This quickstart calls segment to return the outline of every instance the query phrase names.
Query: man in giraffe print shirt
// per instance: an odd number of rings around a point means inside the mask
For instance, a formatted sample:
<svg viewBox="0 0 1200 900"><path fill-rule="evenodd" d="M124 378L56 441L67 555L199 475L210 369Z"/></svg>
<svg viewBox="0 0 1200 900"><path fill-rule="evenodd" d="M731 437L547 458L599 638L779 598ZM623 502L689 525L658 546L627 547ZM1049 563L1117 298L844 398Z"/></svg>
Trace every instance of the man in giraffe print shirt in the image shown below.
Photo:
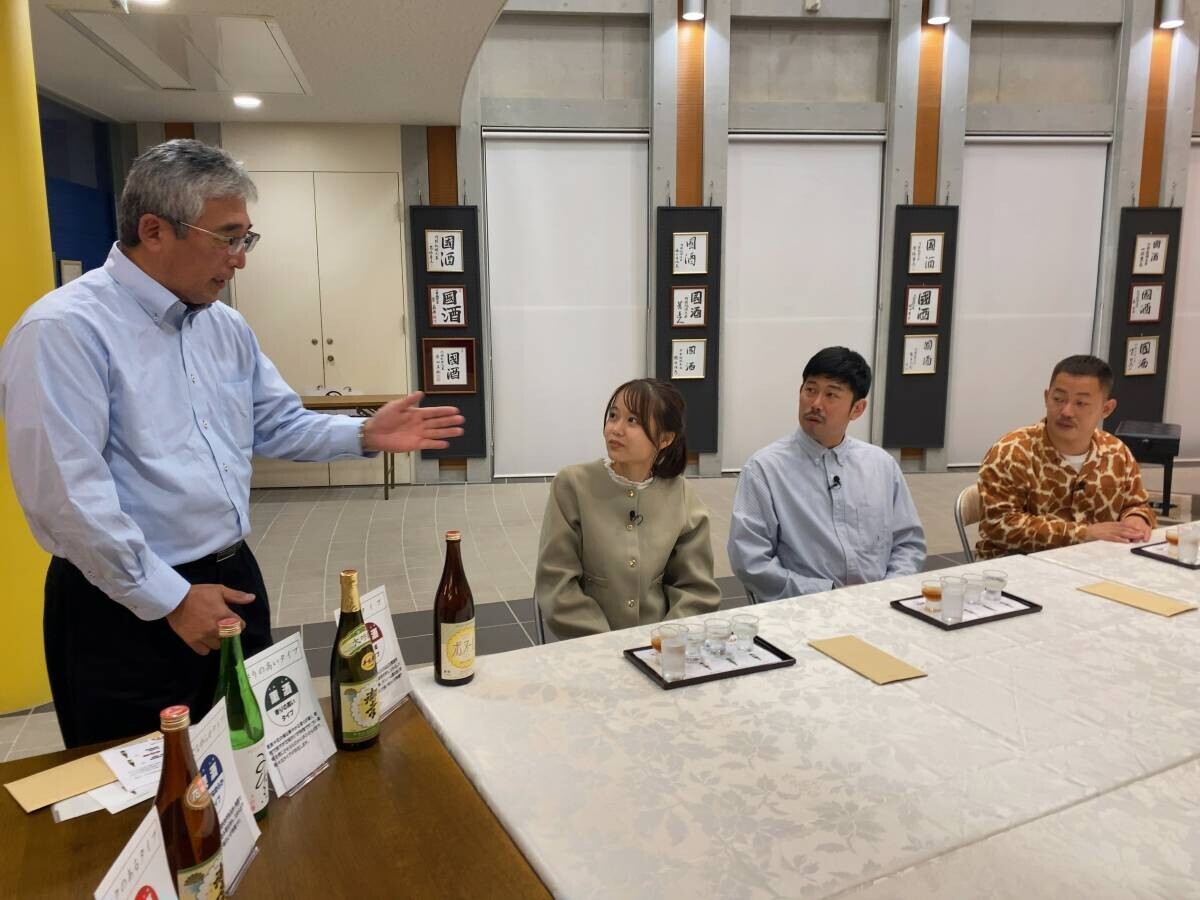
<svg viewBox="0 0 1200 900"><path fill-rule="evenodd" d="M1049 389L1045 393L1046 419L1005 435L986 455L978 479L983 511L976 554L983 560L1014 553L1030 553L1092 540L1103 540L1130 544L1148 541L1156 520L1141 479L1139 466L1124 443L1098 427L1101 421L1112 414L1117 401L1109 396L1114 375L1107 363L1093 356L1079 355L1066 358L1054 368Z"/></svg>

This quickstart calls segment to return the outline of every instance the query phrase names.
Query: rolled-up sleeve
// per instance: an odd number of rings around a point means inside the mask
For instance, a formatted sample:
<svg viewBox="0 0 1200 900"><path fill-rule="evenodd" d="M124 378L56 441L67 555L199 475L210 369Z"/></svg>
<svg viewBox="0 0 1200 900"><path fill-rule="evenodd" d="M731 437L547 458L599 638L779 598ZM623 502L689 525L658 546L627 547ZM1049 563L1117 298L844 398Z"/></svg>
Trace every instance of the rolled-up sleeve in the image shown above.
<svg viewBox="0 0 1200 900"><path fill-rule="evenodd" d="M892 460L892 510L893 524L891 540L892 544L885 577L889 578L914 574L922 571L926 560L927 548L923 528L910 492L901 470Z"/></svg>
<svg viewBox="0 0 1200 900"><path fill-rule="evenodd" d="M4 416L9 467L18 498L37 542L47 551L70 561L99 589L143 620L159 619L174 610L189 590L189 583L149 548L142 530L121 508L116 487L103 454L108 437L108 390L105 352L84 333L77 333L62 321L32 320L11 334L0 354L0 415Z"/></svg>

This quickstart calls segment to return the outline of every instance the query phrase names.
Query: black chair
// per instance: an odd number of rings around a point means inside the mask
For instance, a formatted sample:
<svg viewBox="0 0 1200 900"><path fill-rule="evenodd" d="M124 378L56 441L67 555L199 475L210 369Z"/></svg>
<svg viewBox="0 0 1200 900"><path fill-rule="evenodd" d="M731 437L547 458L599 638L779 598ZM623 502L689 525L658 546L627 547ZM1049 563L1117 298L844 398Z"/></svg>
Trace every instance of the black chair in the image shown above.
<svg viewBox="0 0 1200 900"><path fill-rule="evenodd" d="M1181 442L1181 426L1174 424L1125 420L1119 424L1114 434L1128 446L1135 459L1140 463L1162 464L1164 469L1161 511L1164 516L1169 516L1172 505L1170 501L1174 461L1179 454Z"/></svg>

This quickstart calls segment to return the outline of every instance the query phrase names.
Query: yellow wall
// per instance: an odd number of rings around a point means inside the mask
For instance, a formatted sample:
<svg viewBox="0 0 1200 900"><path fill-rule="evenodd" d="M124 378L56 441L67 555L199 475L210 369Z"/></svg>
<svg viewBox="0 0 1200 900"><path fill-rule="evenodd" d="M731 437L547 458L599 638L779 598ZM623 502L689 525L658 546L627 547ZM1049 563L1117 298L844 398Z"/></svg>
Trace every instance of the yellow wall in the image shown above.
<svg viewBox="0 0 1200 900"><path fill-rule="evenodd" d="M0 270L5 280L0 295L0 335L5 335L29 304L54 287L50 237L27 0L0 0L0 196L3 200L0 218ZM4 623L0 630L0 713L48 701L49 689L45 669L41 624L43 580L49 557L34 542L13 492L3 433L0 425L0 595Z"/></svg>

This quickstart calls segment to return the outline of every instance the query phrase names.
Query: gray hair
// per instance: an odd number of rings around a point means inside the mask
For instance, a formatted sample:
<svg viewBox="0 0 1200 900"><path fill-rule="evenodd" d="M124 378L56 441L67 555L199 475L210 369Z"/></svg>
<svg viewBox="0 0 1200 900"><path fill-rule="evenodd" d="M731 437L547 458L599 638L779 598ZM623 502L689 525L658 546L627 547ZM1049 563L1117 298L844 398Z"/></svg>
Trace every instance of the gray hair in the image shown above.
<svg viewBox="0 0 1200 900"><path fill-rule="evenodd" d="M172 220L177 238L184 238L186 230L180 223L193 223L201 216L206 200L222 198L239 198L254 201L257 197L256 187L242 166L225 150L191 139L175 139L152 147L136 158L128 174L119 205L118 222L120 241L127 246L136 246L140 241L138 234L139 221L144 214L153 214Z"/></svg>

